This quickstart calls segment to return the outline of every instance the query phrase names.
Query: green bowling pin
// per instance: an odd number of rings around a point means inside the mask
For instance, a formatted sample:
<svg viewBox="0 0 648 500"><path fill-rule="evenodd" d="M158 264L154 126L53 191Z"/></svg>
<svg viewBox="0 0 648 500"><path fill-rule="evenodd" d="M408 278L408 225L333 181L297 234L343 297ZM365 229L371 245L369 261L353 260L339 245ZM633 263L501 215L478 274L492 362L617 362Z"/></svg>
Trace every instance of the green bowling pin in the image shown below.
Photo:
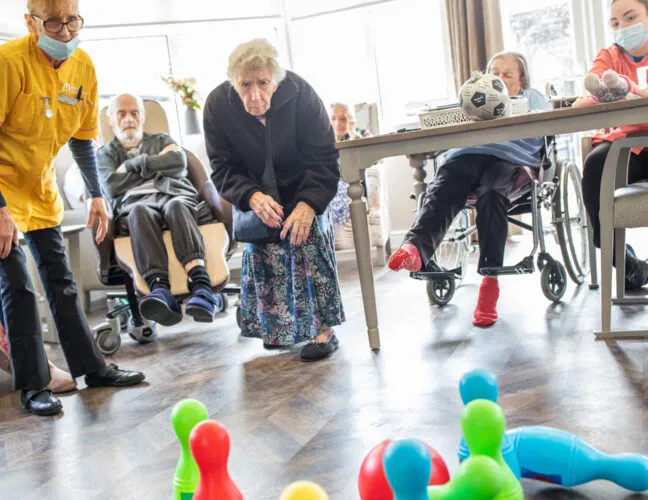
<svg viewBox="0 0 648 500"><path fill-rule="evenodd" d="M460 465L449 483L441 486L428 486L428 500L492 500L500 493L504 485L504 474L501 467L492 459L486 456L471 456Z"/></svg>
<svg viewBox="0 0 648 500"><path fill-rule="evenodd" d="M208 412L204 405L199 401L191 399L186 399L177 403L173 410L171 417L172 425L181 447L181 455L177 464L174 477L173 500L191 500L200 478L199 471L191 453L189 445L189 436L194 427L199 423L208 419Z"/></svg>
<svg viewBox="0 0 648 500"><path fill-rule="evenodd" d="M494 460L501 468L504 482L502 490L492 500L525 500L522 486L504 460L501 451L501 446L506 428L506 418L501 408L495 403L488 400L479 399L471 402L463 408L461 416L461 425L464 437L472 456L486 456Z"/></svg>

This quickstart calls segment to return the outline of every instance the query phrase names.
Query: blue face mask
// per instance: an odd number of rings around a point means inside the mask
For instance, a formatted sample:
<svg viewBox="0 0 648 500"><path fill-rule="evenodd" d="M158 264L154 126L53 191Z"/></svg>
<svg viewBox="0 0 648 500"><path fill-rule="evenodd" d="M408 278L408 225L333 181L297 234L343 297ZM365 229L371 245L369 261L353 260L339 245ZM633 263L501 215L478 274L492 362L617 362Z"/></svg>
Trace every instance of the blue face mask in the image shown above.
<svg viewBox="0 0 648 500"><path fill-rule="evenodd" d="M645 27L644 22L640 22L630 26L613 32L613 39L615 43L626 50L635 50L641 48L648 40L648 32Z"/></svg>
<svg viewBox="0 0 648 500"><path fill-rule="evenodd" d="M81 42L77 36L68 42L62 42L54 39L44 34L40 38L37 45L49 56L56 61L62 61L68 59L75 51Z"/></svg>

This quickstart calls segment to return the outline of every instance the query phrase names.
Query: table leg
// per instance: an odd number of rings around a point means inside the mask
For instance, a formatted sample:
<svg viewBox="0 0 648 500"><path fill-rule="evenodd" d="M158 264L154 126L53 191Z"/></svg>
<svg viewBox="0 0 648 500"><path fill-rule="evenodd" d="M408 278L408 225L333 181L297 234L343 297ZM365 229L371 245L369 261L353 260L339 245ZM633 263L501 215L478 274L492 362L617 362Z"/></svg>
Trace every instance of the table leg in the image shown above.
<svg viewBox="0 0 648 500"><path fill-rule="evenodd" d="M419 196L425 192L426 187L424 182L427 174L425 168L427 162L425 154L416 154L414 155L409 155L408 157L410 165L413 169L414 185L414 193L416 202L418 203Z"/></svg>
<svg viewBox="0 0 648 500"><path fill-rule="evenodd" d="M376 350L380 349L380 340L378 327L377 312L370 243L366 204L362 199L364 191L359 179L350 183L348 194L351 200L350 209L356 257L358 266L362 295L370 348Z"/></svg>

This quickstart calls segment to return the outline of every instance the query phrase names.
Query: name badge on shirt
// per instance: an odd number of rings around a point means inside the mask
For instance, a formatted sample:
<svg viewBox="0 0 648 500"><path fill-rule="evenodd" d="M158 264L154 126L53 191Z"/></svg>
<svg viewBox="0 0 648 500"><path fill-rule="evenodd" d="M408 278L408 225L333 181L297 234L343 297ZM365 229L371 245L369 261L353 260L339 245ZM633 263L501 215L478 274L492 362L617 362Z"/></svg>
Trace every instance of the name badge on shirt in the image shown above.
<svg viewBox="0 0 648 500"><path fill-rule="evenodd" d="M58 98L59 102L74 106L79 102L79 99L72 97L59 93Z"/></svg>

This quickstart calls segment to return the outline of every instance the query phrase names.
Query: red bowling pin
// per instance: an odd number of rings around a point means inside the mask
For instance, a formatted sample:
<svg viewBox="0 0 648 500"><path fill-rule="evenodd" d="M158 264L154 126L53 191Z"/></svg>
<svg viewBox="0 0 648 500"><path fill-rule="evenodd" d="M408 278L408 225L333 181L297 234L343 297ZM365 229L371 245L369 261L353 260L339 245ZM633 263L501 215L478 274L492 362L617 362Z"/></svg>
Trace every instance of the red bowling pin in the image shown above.
<svg viewBox="0 0 648 500"><path fill-rule="evenodd" d="M211 420L205 420L196 425L190 434L189 443L192 454L200 472L200 480L192 500L243 500L242 494L229 475L227 467L230 449L230 439L227 430L218 422Z"/></svg>

